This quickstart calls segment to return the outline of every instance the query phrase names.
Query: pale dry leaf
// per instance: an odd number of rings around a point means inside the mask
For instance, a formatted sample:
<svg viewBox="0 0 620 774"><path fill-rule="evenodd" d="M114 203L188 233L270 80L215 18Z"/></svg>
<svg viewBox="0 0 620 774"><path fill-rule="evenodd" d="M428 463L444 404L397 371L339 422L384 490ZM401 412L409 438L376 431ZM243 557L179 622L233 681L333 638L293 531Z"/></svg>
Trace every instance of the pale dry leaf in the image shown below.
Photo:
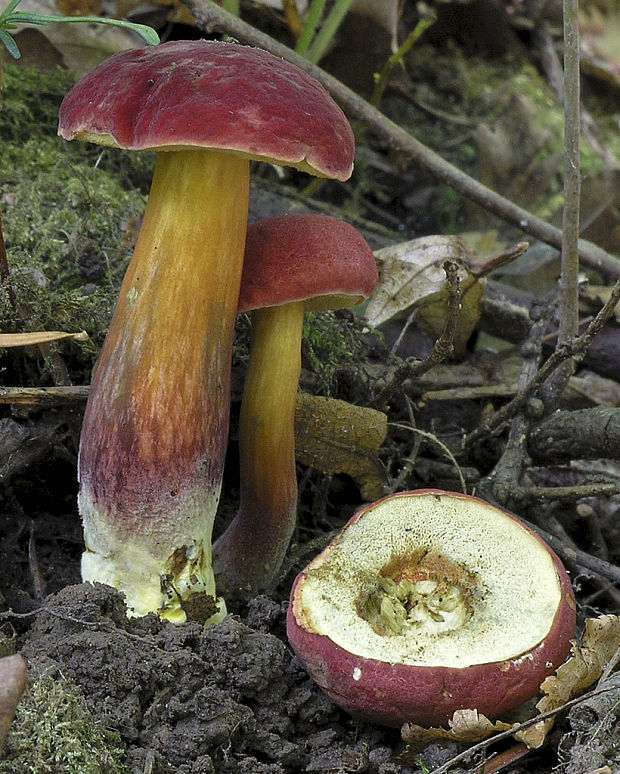
<svg viewBox="0 0 620 774"><path fill-rule="evenodd" d="M387 434L387 415L371 408L356 406L341 400L298 393L295 416L295 435L296 457L298 461L330 474L344 473L352 477L360 487L362 496L365 500L374 501L383 494L385 476L378 454Z"/></svg>
<svg viewBox="0 0 620 774"><path fill-rule="evenodd" d="M463 264L472 254L463 239L450 236L427 236L377 250L375 256L379 270L379 280L367 304L365 315L369 323L376 327L393 318L398 318L409 314L412 308L439 295L445 289L446 277L442 265L447 260ZM463 270L460 274L461 279L466 278Z"/></svg>
<svg viewBox="0 0 620 774"><path fill-rule="evenodd" d="M80 342L89 341L88 334L84 331L73 333L58 331L40 331L38 332L15 333L9 334L0 334L0 349L5 348L12 348L46 344L57 341L69 339Z"/></svg>
<svg viewBox="0 0 620 774"><path fill-rule="evenodd" d="M455 711L452 717L448 722L449 730L440 727L426 728L410 723L405 723L401 729L401 737L407 744L420 749L440 739L448 739L452 741L470 744L476 743L502 732L510 730L513 726L500 720L494 723L474 709L464 709Z"/></svg>
<svg viewBox="0 0 620 774"><path fill-rule="evenodd" d="M475 259L475 254L464 240L455 236L435 236L424 237L378 250L375 254L379 270L379 280L365 310L365 316L372 327L378 327L389 320L407 317L415 310L419 324L435 339L442 333L448 313L449 292L443 265L445 261L455 262L459 267L458 277L461 289L461 305L454 344L456 355L460 354L479 321L485 285L485 280L476 278L469 270L469 262Z"/></svg>
<svg viewBox="0 0 620 774"><path fill-rule="evenodd" d="M562 708L570 699L586 690L602 676L606 667L617 654L620 648L620 616L605 615L594 619L587 619L581 644L574 641L572 645L572 654L567 661L558 668L555 674L546 678L540 688L544 695L536 705L540 715ZM401 729L401 736L407 744L420 749L439 739L447 739L470 744L474 744L496 734L516 728L520 724L509 724L499 720L493 723L475 710L458 710L449 722L449 730L442 728L425 728L412 724L405 724ZM513 734L514 738L532 750L541 747L553 725L553 718L547 718Z"/></svg>
<svg viewBox="0 0 620 774"><path fill-rule="evenodd" d="M146 45L143 39L136 33L129 30L100 24L81 23L77 24L55 24L51 23L43 26L35 25L19 25L16 31L33 28L47 39L60 53L64 65L77 77L81 77L115 52ZM22 0L18 8L19 11L51 15L60 15L53 0Z"/></svg>
<svg viewBox="0 0 620 774"><path fill-rule="evenodd" d="M605 615L594 619L587 619L581 645L573 641L571 657L559 667L555 674L547 677L540 687L544 695L536 705L541 714L560 708L573 697L590 687L601 677L606 666L620 647L620 616ZM553 724L553 718L548 718L515 734L516 740L524 742L529 748L536 748L541 746Z"/></svg>

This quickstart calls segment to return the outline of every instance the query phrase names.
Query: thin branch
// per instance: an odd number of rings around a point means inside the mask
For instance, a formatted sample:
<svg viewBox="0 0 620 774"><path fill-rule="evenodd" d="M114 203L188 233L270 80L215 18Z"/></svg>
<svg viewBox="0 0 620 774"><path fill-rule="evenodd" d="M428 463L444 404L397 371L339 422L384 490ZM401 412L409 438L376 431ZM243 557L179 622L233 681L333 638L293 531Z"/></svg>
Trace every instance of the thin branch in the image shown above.
<svg viewBox="0 0 620 774"><path fill-rule="evenodd" d="M564 0L564 67L563 90L564 114L564 192L560 287L559 322L557 348L565 347L577 336L579 324L579 294L578 289L579 259L578 250L580 211L580 92L578 0ZM548 412L556 408L575 368L575 360L570 356L551 376L542 393Z"/></svg>
<svg viewBox="0 0 620 774"><path fill-rule="evenodd" d="M506 485L504 494L513 502L517 503L521 506L543 501L574 502L584 498L599 497L611 497L618 493L617 484L610 482L601 482L599 483L569 486L552 486L548 487L538 486L530 486Z"/></svg>
<svg viewBox="0 0 620 774"><path fill-rule="evenodd" d="M489 189L440 157L335 78L267 35L224 11L211 0L182 0L193 14L198 27L207 32L219 31L251 45L259 47L294 64L314 77L327 89L350 117L359 120L378 135L386 139L390 146L426 168L439 180L450 186L456 191L507 222L516 226L526 233L558 249L562 247L562 231ZM614 278L620 277L620 262L598 246L586 240L579 239L579 254L584 263Z"/></svg>
<svg viewBox="0 0 620 774"><path fill-rule="evenodd" d="M578 286L579 258L577 250L579 236L580 210L580 87L578 0L564 0L564 191L562 261L562 297L558 344L564 344L577 336L579 311Z"/></svg>
<svg viewBox="0 0 620 774"><path fill-rule="evenodd" d="M525 412L519 412L513 417L507 441L500 459L489 478L492 482L494 496L504 505L508 503L511 490L519 484L526 455L527 436L529 430L530 420ZM518 394L523 394L536 375L541 354L543 337L546 326L546 320L543 316L533 324L527 342L521 348L522 364L518 384Z"/></svg>
<svg viewBox="0 0 620 774"><path fill-rule="evenodd" d="M458 763L469 761L474 754L485 751L488 747L497 742L511 737L516 733L526 729L546 719L554 717L558 714L591 698L618 689L615 686L597 688L583 695L569 700L561 706L540 714L521 723L517 723L510 729L494 735L473 745L463 752L458 754L438 768L433 770L432 774L445 774Z"/></svg>
<svg viewBox="0 0 620 774"><path fill-rule="evenodd" d="M449 448L438 438L431 433L422 430L416 427L402 423L394 422L389 425L405 430L408 430L417 435L437 445L448 458L454 467L458 475L463 493L467 493L466 483L460 467L456 459ZM395 491L402 483L403 478L399 476L390 491Z"/></svg>

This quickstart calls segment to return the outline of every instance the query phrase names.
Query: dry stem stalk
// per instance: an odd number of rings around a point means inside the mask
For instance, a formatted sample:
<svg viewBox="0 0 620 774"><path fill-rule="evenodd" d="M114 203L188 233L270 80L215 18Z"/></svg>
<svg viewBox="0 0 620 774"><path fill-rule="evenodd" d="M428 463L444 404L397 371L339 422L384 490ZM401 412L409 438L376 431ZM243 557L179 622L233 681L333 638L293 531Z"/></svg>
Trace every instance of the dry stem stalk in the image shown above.
<svg viewBox="0 0 620 774"><path fill-rule="evenodd" d="M568 345L578 336L579 308L578 286L579 258L578 248L580 211L580 94L578 0L564 0L564 195L561 261L560 298L560 315L557 348ZM545 388L548 410L555 408L575 368L575 360L571 356L554 373Z"/></svg>

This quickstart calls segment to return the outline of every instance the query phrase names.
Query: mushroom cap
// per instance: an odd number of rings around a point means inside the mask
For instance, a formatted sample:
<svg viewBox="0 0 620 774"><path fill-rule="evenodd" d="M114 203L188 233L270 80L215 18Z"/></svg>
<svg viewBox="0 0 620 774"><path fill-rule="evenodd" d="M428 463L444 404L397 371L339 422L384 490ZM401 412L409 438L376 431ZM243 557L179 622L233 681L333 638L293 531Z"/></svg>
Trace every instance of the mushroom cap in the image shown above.
<svg viewBox="0 0 620 774"><path fill-rule="evenodd" d="M178 41L116 53L80 80L64 99L60 109L59 134L67 140L79 139L130 150L175 150L193 148L208 148L236 153L254 159L293 166L315 175L347 180L353 169L354 135L345 115L327 92L317 81L295 66L264 51L231 43L200 41Z"/></svg>
<svg viewBox="0 0 620 774"><path fill-rule="evenodd" d="M434 490L421 490L389 496L358 511L338 537L294 580L287 620L287 632L291 645L310 674L337 704L364 720L397 727L406 721L426 726L445 725L456 709L476 709L491 719L535 696L543 680L566 659L575 630L575 603L570 581L558 557L540 538L513 517L471 496ZM438 625L437 614L426 629L415 621L396 634L374 626L360 614L365 589L378 577L410 576L422 567L433 567L451 567L455 584L465 586L468 578L473 585L464 622L449 627L449 612ZM421 577L438 577L431 572Z"/></svg>
<svg viewBox="0 0 620 774"><path fill-rule="evenodd" d="M359 304L371 294L378 279L378 274L374 255L366 240L351 225L336 218L322 215L287 215L249 224L247 233L243 275L238 306L239 313L299 301L306 301L307 310L334 309Z"/></svg>

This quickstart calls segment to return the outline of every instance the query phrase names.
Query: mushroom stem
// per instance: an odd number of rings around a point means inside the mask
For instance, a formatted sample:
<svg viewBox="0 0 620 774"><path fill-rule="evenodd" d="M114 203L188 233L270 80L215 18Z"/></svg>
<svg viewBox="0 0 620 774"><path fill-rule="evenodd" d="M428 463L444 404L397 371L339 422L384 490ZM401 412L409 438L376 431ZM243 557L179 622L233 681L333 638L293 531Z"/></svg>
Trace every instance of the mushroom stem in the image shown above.
<svg viewBox="0 0 620 774"><path fill-rule="evenodd" d="M246 376L240 416L239 439L240 465L240 502L237 514L225 532L214 544L214 566L218 581L228 596L243 596L265 590L274 585L296 523L297 491L294 438L294 420L296 399L301 366L301 343L304 314L304 302L300 301L253 311L251 354Z"/></svg>
<svg viewBox="0 0 620 774"><path fill-rule="evenodd" d="M84 522L86 548L82 562L83 579L111 584L124 592L130 614L142 615L152 611L177 622L186 619L181 603L194 593L216 596L211 560L211 531L219 496L228 429L230 362L246 232L249 188L249 161L231 154L200 150L160 151L141 231L94 378L82 429L79 465L79 506Z"/></svg>

